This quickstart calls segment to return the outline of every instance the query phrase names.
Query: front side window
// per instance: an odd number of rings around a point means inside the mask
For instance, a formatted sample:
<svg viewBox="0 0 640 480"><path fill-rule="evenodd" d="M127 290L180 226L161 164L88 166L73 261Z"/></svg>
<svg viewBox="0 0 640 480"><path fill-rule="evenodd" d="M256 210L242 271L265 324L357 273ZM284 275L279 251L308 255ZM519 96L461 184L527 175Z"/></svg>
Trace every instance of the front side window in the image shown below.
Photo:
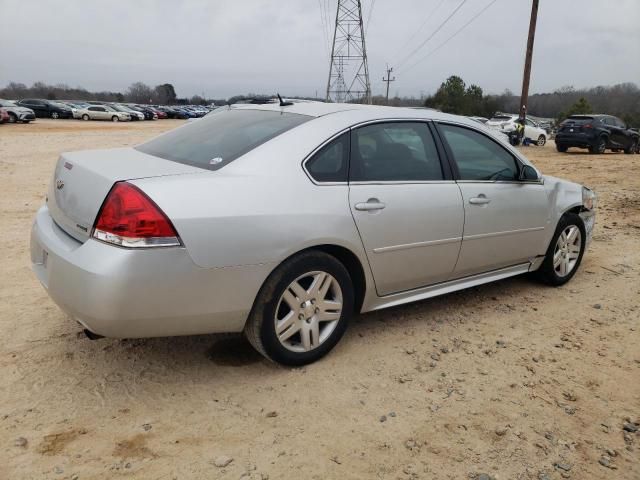
<svg viewBox="0 0 640 480"><path fill-rule="evenodd" d="M426 123L418 122L392 122L373 124L358 128L352 131L350 181L436 181L444 178L437 150L431 133Z"/></svg>
<svg viewBox="0 0 640 480"><path fill-rule="evenodd" d="M518 167L515 158L505 149L496 142L484 135L468 128L445 124L440 124L439 128L453 156L458 168L460 180L493 181L512 181L518 179Z"/></svg>
<svg viewBox="0 0 640 480"><path fill-rule="evenodd" d="M305 115L276 111L239 109L223 111L219 114L206 117L177 129L170 131L135 148L141 152L176 162L210 170L217 170L264 143L289 130L313 118Z"/></svg>
<svg viewBox="0 0 640 480"><path fill-rule="evenodd" d="M319 182L343 182L347 181L348 171L349 145L350 137L348 131L326 145L313 156L306 164L307 170L313 179Z"/></svg>

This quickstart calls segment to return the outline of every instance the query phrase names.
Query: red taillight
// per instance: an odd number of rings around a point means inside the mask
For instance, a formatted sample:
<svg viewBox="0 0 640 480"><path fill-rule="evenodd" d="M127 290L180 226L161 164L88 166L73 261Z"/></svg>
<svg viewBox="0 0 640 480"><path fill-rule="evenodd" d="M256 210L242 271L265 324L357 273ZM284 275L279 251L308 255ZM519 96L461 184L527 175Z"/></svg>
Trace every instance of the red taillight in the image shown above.
<svg viewBox="0 0 640 480"><path fill-rule="evenodd" d="M177 246L181 244L176 231L168 218L150 198L134 185L124 182L117 182L110 191L100 210L92 233L93 237L105 242L127 247Z"/></svg>
<svg viewBox="0 0 640 480"><path fill-rule="evenodd" d="M593 128L592 124L585 124L581 127L584 129L589 129Z"/></svg>

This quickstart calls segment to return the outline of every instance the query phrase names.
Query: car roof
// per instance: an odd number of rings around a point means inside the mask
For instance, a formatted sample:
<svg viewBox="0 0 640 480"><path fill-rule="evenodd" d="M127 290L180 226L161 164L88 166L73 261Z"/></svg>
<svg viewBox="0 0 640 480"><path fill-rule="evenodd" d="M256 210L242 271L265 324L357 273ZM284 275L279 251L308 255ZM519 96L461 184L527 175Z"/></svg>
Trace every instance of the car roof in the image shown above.
<svg viewBox="0 0 640 480"><path fill-rule="evenodd" d="M368 117L372 120L383 119L399 119L403 118L410 119L447 120L475 126L476 122L462 116L447 114L436 110L425 108L395 107L386 106L340 103L329 103L309 101L296 103L294 100L292 105L282 106L278 103L264 104L232 104L229 109L256 110L286 112L317 117L342 113L357 113L360 119Z"/></svg>

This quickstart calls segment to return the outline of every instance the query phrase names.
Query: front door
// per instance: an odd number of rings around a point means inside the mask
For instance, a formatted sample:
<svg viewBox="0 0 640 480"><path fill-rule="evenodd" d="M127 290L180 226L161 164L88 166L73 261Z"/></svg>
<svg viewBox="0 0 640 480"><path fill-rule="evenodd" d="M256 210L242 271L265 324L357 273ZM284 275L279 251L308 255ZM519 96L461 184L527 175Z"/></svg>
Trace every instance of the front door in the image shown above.
<svg viewBox="0 0 640 480"><path fill-rule="evenodd" d="M458 171L458 184L462 193L465 215L463 240L459 258L455 270L455 277L462 277L526 262L544 252L545 230L549 227L548 200L544 185L540 182L519 181L520 164L512 154L497 142L479 131L458 125L439 124L438 128Z"/></svg>
<svg viewBox="0 0 640 480"><path fill-rule="evenodd" d="M429 126L423 122L387 122L363 126L352 131L349 191L350 207L365 248L379 296L386 295L444 281L450 279L460 250L464 217L461 193L455 182L444 173Z"/></svg>

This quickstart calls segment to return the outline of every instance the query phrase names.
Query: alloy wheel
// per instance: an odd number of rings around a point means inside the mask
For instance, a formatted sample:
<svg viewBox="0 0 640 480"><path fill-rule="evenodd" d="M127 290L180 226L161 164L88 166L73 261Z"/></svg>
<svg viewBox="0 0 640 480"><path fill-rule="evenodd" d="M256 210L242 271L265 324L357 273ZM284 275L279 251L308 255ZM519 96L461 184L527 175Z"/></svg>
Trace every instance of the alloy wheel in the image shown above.
<svg viewBox="0 0 640 480"><path fill-rule="evenodd" d="M274 320L276 334L281 344L289 350L296 352L308 352L318 347L331 336L341 318L343 303L342 291L338 282L333 276L326 272L320 271L312 271L302 275L289 284L280 298L277 306Z"/></svg>
<svg viewBox="0 0 640 480"><path fill-rule="evenodd" d="M51 117L51 118L56 119L60 118L59 117L59 114L56 112L52 112Z"/></svg>
<svg viewBox="0 0 640 480"><path fill-rule="evenodd" d="M537 145L541 147L545 145L546 141L546 138L542 135L538 136Z"/></svg>
<svg viewBox="0 0 640 480"><path fill-rule="evenodd" d="M559 236L555 247L553 259L553 266L556 273L559 277L564 277L570 274L576 266L580 253L582 245L582 236L579 228L575 225L569 225Z"/></svg>

